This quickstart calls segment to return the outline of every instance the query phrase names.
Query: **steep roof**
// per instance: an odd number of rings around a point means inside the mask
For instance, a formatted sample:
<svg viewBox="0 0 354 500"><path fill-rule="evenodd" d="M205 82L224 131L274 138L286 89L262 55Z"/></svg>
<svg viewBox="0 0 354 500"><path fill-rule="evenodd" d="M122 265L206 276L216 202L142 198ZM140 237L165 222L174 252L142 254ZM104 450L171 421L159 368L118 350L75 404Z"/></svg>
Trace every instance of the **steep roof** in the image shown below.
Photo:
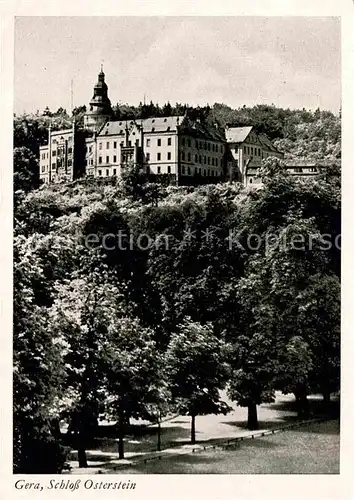
<svg viewBox="0 0 354 500"><path fill-rule="evenodd" d="M243 143L251 131L253 127L251 126L247 126L245 127L230 127L225 129L225 133L227 142L230 143Z"/></svg>
<svg viewBox="0 0 354 500"><path fill-rule="evenodd" d="M143 124L143 129L145 133L156 132L177 131L177 125L181 125L181 124L185 116L170 116L168 117L159 117L153 118L155 117L147 118L142 120ZM137 123L142 123L138 118Z"/></svg>
<svg viewBox="0 0 354 500"><path fill-rule="evenodd" d="M161 117L131 120L115 120L106 122L99 132L98 136L117 135L124 135L126 128L130 129L130 127L135 125L140 128L142 124L145 133L177 131L177 124L181 124L183 120L184 116L172 116L168 117Z"/></svg>

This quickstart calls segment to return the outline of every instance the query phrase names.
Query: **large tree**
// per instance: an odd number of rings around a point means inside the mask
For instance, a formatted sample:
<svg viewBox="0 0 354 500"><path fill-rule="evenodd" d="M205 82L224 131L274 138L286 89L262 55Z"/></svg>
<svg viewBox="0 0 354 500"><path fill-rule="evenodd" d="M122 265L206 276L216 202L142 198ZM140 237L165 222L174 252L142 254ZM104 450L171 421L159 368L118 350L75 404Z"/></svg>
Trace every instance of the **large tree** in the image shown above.
<svg viewBox="0 0 354 500"><path fill-rule="evenodd" d="M180 327L178 333L172 334L166 353L166 369L173 402L177 411L183 415L189 415L191 419L191 444L196 443L196 431L195 422L198 415L226 413L231 409L220 397L220 390L224 388L228 377L227 352L228 346L214 334L212 326L208 324L203 326L187 319Z"/></svg>

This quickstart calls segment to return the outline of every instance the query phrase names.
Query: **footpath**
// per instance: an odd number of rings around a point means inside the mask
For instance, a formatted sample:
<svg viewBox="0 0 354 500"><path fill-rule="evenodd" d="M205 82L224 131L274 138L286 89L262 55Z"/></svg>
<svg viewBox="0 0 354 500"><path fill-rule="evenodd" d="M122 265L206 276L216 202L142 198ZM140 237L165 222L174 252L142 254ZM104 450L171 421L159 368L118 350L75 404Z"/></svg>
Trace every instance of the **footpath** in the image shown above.
<svg viewBox="0 0 354 500"><path fill-rule="evenodd" d="M102 474L114 469L118 474L120 469L132 467L136 464L146 463L152 460L161 460L168 457L200 452L212 448L221 448L238 447L244 439L254 439L304 425L316 421L323 421L323 418L301 421L297 421L292 397L278 394L275 402L268 405L261 405L258 409L259 424L260 428L256 431L250 431L245 428L245 420L246 412L244 408L234 407L234 410L227 415L209 415L196 417L197 443L193 444L188 443L190 432L190 418L183 416L177 416L162 423L162 451L156 451L156 426L150 426L147 440L142 436L133 438L129 437L125 440L125 458L119 460L117 450L117 440L113 439L94 450L87 450L88 468L78 468L77 460L72 457L69 463L71 469L69 474Z"/></svg>

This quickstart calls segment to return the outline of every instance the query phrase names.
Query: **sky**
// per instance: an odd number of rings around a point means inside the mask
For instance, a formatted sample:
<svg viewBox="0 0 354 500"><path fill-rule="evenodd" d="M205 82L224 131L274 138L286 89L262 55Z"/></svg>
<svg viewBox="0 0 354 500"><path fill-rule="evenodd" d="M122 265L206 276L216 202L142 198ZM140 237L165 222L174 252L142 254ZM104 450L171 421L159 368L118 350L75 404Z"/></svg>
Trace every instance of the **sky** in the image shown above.
<svg viewBox="0 0 354 500"><path fill-rule="evenodd" d="M15 23L14 113L42 111L47 105L53 112L61 107L71 110L71 80L73 80L73 106L87 105L93 94L93 89L102 62L106 78L109 96L113 105L120 102L136 105L144 99L162 104L168 101L200 105L223 103L233 107L269 104L287 108L325 109L338 112L341 98L340 37L340 19L331 17L110 17L17 17Z"/></svg>

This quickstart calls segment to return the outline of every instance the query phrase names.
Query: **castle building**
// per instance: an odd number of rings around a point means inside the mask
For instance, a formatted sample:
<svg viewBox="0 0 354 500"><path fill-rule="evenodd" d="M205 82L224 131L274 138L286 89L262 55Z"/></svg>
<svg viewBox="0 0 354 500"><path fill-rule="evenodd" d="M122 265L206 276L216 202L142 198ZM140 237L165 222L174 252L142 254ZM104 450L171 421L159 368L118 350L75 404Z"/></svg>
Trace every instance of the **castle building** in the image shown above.
<svg viewBox="0 0 354 500"><path fill-rule="evenodd" d="M248 184L257 181L257 176L251 177L252 168L259 168L261 160L269 156L284 157L266 137L256 133L253 127L233 127L225 129L183 116L154 117L134 120L118 120L114 118L102 67L88 109L84 116L84 129L79 130L74 121L71 129L53 131L49 128L47 145L40 147L40 180L45 183L72 181L83 176L94 178L119 177L125 168L131 165L137 165L152 176L166 175L170 182L178 185L189 184L216 183L225 180L235 180Z"/></svg>
<svg viewBox="0 0 354 500"><path fill-rule="evenodd" d="M227 127L225 130L226 139L229 153L227 161L227 168L229 180L239 180L247 185L260 182L257 174L263 160L271 156L282 160L284 156L272 143L264 134L258 134L252 126L244 127Z"/></svg>
<svg viewBox="0 0 354 500"><path fill-rule="evenodd" d="M92 98L89 104L89 110L84 116L84 128L91 131L95 132L100 129L103 124L113 116L113 111L111 107L111 103L108 97L108 88L105 82L105 74L101 65L101 70L98 76L98 80L94 87L94 93Z"/></svg>

